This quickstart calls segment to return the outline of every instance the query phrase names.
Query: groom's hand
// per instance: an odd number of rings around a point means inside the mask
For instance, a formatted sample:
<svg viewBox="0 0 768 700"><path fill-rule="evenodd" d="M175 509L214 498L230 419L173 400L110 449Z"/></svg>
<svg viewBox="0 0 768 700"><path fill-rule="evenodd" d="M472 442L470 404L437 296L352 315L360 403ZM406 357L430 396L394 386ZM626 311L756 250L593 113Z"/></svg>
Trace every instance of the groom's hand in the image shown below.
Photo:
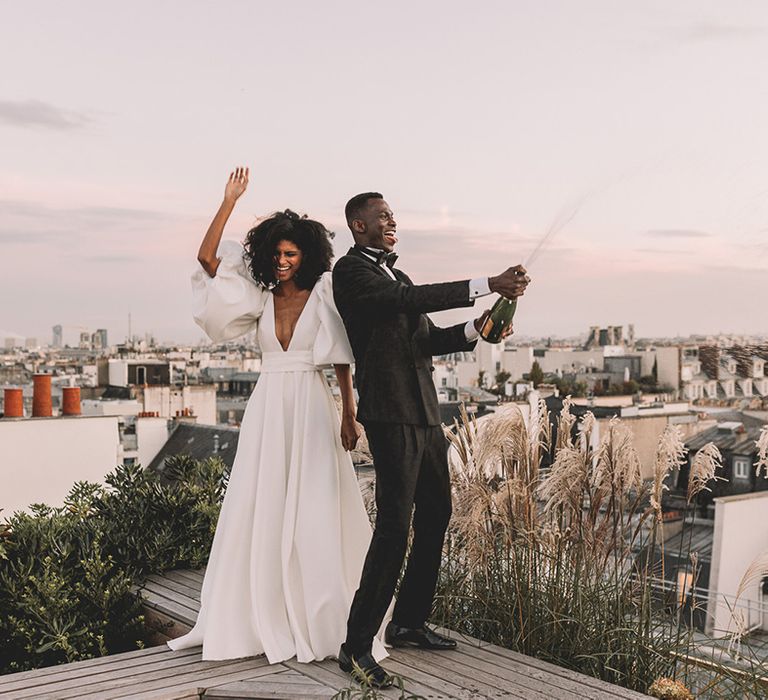
<svg viewBox="0 0 768 700"><path fill-rule="evenodd" d="M491 291L499 294L509 299L513 299L522 295L529 284L530 280L525 269L521 264L510 268L499 275L488 279L489 287Z"/></svg>
<svg viewBox="0 0 768 700"><path fill-rule="evenodd" d="M350 451L355 448L362 434L360 426L352 415L342 416L341 427L341 437L342 445L346 451Z"/></svg>

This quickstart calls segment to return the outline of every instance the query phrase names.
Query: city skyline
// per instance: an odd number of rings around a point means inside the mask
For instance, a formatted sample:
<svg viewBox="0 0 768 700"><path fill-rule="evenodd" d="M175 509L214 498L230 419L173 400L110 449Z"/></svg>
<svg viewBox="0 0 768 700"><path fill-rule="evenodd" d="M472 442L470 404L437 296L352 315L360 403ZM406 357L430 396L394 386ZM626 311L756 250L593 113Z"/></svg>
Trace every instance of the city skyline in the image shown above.
<svg viewBox="0 0 768 700"><path fill-rule="evenodd" d="M516 314L517 333L537 337L578 335L590 326L634 323L637 337L724 333L766 335L768 324L759 308L768 256L768 142L761 128L768 116L768 98L758 87L767 52L768 10L762 3L650 2L636 8L591 0L575 6L562 1L533 5L493 2L478 6L394 3L385 11L343 2L293 4L232 2L215 7L200 3L135 4L129 8L99 4L8 6L0 56L9 70L0 89L0 135L5 148L0 170L0 237L6 268L1 286L0 332L49 341L53 324L106 328L113 343L126 335L130 312L136 334L193 343L203 335L191 319L189 278L200 241L221 198L227 173L238 164L251 166L251 183L224 235L239 240L257 217L287 206L312 215L334 230L337 257L352 241L341 216L346 198L367 188L382 191L398 217L400 264L417 283L495 274L526 259L553 222L573 216L531 265L532 283ZM467 310L434 316L438 322L459 321L477 315Z"/></svg>
<svg viewBox="0 0 768 700"><path fill-rule="evenodd" d="M6 350L65 349L88 349L95 351L126 345L147 343L149 347L160 349L222 345L211 341L201 330L197 339L190 341L182 341L172 338L163 338L150 331L118 334L113 337L107 329L90 327L76 324L69 325L55 324L48 336L28 336L0 331L0 347L5 346ZM633 323L593 325L569 335L552 333L545 335L515 334L504 343L509 346L545 346L552 343L559 347L572 346L585 346L591 343L594 332L611 333L616 328L619 333L617 342L602 342L599 344L630 347L653 345L680 345L706 343L724 347L742 344L765 347L768 333L745 334L731 333L692 333L684 335L662 336L637 336ZM244 337L251 343L255 340L248 335L222 344L230 346L239 346Z"/></svg>

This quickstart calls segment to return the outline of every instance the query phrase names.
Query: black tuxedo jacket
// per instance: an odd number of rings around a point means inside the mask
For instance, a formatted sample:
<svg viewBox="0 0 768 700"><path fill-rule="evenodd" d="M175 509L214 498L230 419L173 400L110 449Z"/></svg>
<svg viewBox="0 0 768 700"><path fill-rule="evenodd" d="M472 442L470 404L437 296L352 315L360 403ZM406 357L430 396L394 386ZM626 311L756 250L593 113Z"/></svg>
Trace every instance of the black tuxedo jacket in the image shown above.
<svg viewBox="0 0 768 700"><path fill-rule="evenodd" d="M425 314L446 309L472 306L475 302L469 299L469 280L416 286L401 270L392 269L398 281L393 280L382 268L356 248L351 248L347 254L338 260L333 270L334 299L345 326L355 358L355 378L359 396L358 420L363 423L370 421L434 426L441 423L436 392L432 378L432 356L473 349L476 342L467 342L463 324L445 328L436 327Z"/></svg>

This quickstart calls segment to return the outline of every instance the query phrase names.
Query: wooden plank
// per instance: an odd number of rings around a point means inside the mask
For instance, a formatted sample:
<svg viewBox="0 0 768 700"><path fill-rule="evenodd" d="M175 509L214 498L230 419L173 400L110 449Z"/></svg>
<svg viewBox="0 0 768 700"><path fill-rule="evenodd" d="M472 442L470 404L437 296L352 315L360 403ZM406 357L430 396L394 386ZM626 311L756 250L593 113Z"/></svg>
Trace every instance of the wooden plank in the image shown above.
<svg viewBox="0 0 768 700"><path fill-rule="evenodd" d="M405 681L405 689L409 690L408 680L412 679L427 687L431 688L433 692L426 697L435 697L434 693L438 693L440 698L454 698L460 700L475 700L481 696L478 686L464 687L453 682L447 680L442 676L435 676L422 669L406 665L393 657L389 657L381 662L389 672L401 676ZM501 697L508 698L513 696L507 693L498 693L500 694L485 697Z"/></svg>
<svg viewBox="0 0 768 700"><path fill-rule="evenodd" d="M19 699L33 697L38 694L47 692L48 688L54 686L61 697L67 697L68 691L73 691L75 695L82 689L92 685L107 683L114 678L132 679L138 683L146 676L159 672L165 675L172 673L183 673L191 667L212 667L222 662L210 661L204 661L200 659L199 648L194 655L177 655L170 649L166 649L166 655L152 657L152 661L146 661L141 664L117 669L110 665L102 666L85 674L80 673L45 679L43 683L26 680L27 687L13 690L14 697Z"/></svg>
<svg viewBox="0 0 768 700"><path fill-rule="evenodd" d="M284 700L317 700L318 697L328 698L332 698L335 693L332 689L320 689L316 692L303 692L295 690L283 689L285 690L251 689L232 695L212 695L206 694L201 697L206 698L223 698L254 699L264 699L281 698Z"/></svg>
<svg viewBox="0 0 768 700"><path fill-rule="evenodd" d="M304 675L286 667L282 663L273 665L272 668L276 669L271 676L264 676L260 677L259 681L271 681L273 676L278 676L282 681L294 683L303 683L307 685L315 685L318 683ZM217 687L219 686L210 686L209 690Z"/></svg>
<svg viewBox="0 0 768 700"><path fill-rule="evenodd" d="M197 570L174 569L158 573L151 573L146 578L153 578L159 580L172 580L177 583L181 584L193 589L200 589L205 573L205 569Z"/></svg>
<svg viewBox="0 0 768 700"><path fill-rule="evenodd" d="M200 700L201 696L198 688L191 688L184 686L185 687L167 688L151 691L147 694L143 693L139 693L133 688L128 694L121 697L127 700L136 700L136 698L142 698L145 700ZM81 696L90 700L99 700L100 696L96 695Z"/></svg>
<svg viewBox="0 0 768 700"><path fill-rule="evenodd" d="M129 652L29 671L0 676L3 682L0 686L0 695L9 692L15 692L28 687L33 687L71 678L79 678L100 673L105 671L104 667L109 667L107 671L121 673L133 667L145 665L154 661L157 655L172 653L184 657L200 657L200 648L194 648L173 652L166 647L157 647L149 649Z"/></svg>
<svg viewBox="0 0 768 700"><path fill-rule="evenodd" d="M205 568L204 566L197 569L172 569L169 571L164 571L159 575L164 576L169 573L184 577L195 579L202 581L205 576Z"/></svg>
<svg viewBox="0 0 768 700"><path fill-rule="evenodd" d="M126 677L114 677L110 680L66 691L62 693L57 690L52 694L37 695L34 700L67 700L71 698L90 698L101 700L111 700L117 698L132 697L139 691L143 692L194 689L199 693L212 681L218 682L231 681L250 678L259 667L267 666L266 659L261 657L256 659L242 660L235 663L225 662L199 662L178 673L164 669L155 672Z"/></svg>
<svg viewBox="0 0 768 700"><path fill-rule="evenodd" d="M212 700L220 698L254 699L269 698L289 698L293 700L300 698L310 698L314 700L318 697L329 698L337 692L334 688L317 684L298 683L287 681L282 682L270 680L274 676L268 676L265 680L251 681L240 681L213 689L207 689L202 698Z"/></svg>
<svg viewBox="0 0 768 700"><path fill-rule="evenodd" d="M190 689L186 687L181 688L157 690L152 691L148 694L141 693L137 695L134 689L129 695L122 696L127 700L136 700L136 698L143 698L143 700L200 700L201 696L197 688ZM83 697L89 700L98 700L98 696L87 695Z"/></svg>
<svg viewBox="0 0 768 700"><path fill-rule="evenodd" d="M171 604L166 604L161 601L150 601L144 606L144 610L151 611L171 622L180 624L179 629L174 626L164 632L170 637L175 638L191 630L195 623L195 619L190 619L189 613Z"/></svg>
<svg viewBox="0 0 768 700"><path fill-rule="evenodd" d="M466 659L466 663L480 669L518 683L522 685L536 689L546 686L551 697L566 700L574 697L593 698L597 700L613 700L614 696L574 681L558 676L546 671L522 664L513 659L508 659L460 642L457 651Z"/></svg>
<svg viewBox="0 0 768 700"><path fill-rule="evenodd" d="M594 689L602 691L613 697L623 698L629 700L647 700L648 696L643 694L576 671L501 647L464 634L442 628L436 628L440 633L455 639L463 641L472 646L508 659L515 660L522 664L537 668L554 675L569 679Z"/></svg>
<svg viewBox="0 0 768 700"><path fill-rule="evenodd" d="M184 593L193 598L199 597L202 587L202 579L193 581L186 577L177 575L171 576L163 574L152 574L144 580L153 581L177 589L180 593Z"/></svg>
<svg viewBox="0 0 768 700"><path fill-rule="evenodd" d="M403 663L420 669L433 676L446 679L467 689L477 690L485 697L497 697L510 696L528 700L549 700L549 696L546 692L542 693L543 688L531 688L519 684L515 685L485 673L459 661L459 655L451 652L423 652L399 649L396 658Z"/></svg>
<svg viewBox="0 0 768 700"><path fill-rule="evenodd" d="M176 592L185 597L195 601L200 601L200 595L201 591L200 587L191 585L184 581L180 581L159 575L153 575L148 577L142 587L148 583L158 585Z"/></svg>
<svg viewBox="0 0 768 700"><path fill-rule="evenodd" d="M323 684L340 689L351 687L356 689L359 685L347 674L340 670L337 660L327 659L321 662L315 662L311 664L300 664L294 660L282 662L287 666ZM431 692L431 688L412 682L407 685L409 692L425 696ZM400 698L400 691L396 688L376 691L384 697Z"/></svg>
<svg viewBox="0 0 768 700"><path fill-rule="evenodd" d="M151 593L145 597L144 602L146 607L165 613L172 617L173 619L189 626L193 626L198 616L198 612L186 607L166 598Z"/></svg>
<svg viewBox="0 0 768 700"><path fill-rule="evenodd" d="M589 685L560 676L540 668L523 664L515 659L509 659L468 644L459 643L457 652L468 659L466 663L473 665L478 664L477 668L484 668L483 664L488 664L499 669L498 675L507 678L512 674L512 678L526 684L532 684L536 687L546 686L549 692L553 698L574 698L579 697L597 700L614 700L616 696L608 694ZM530 679L525 681L520 679Z"/></svg>
<svg viewBox="0 0 768 700"><path fill-rule="evenodd" d="M186 591L179 591L178 589L184 586L171 581L146 580L139 588L140 592L150 591L176 601L189 607L197 613L200 607L200 602L199 595L196 599Z"/></svg>
<svg viewBox="0 0 768 700"><path fill-rule="evenodd" d="M331 687L322 685L312 680L305 677L302 680L290 679L281 680L280 676L271 675L255 681L240 681L235 684L229 684L226 686L221 686L221 688L229 688L233 685L243 684L255 686L264 689L281 689L290 686L303 692L310 692L315 689L321 689L327 692L329 690L335 693L336 689Z"/></svg>
<svg viewBox="0 0 768 700"><path fill-rule="evenodd" d="M434 697L434 689L430 686L421 683L409 674L406 676L402 676L401 681L409 693L426 697ZM326 660L322 662L325 665L329 665L342 681L338 686L340 688L353 687L357 687L357 683L347 674L340 670L337 660ZM399 698L401 692L397 686L387 691L393 693L394 696ZM389 658L382 659L382 663L385 669L389 670L388 665Z"/></svg>
<svg viewBox="0 0 768 700"><path fill-rule="evenodd" d="M78 661L8 674L0 675L0 690L4 685L28 678L34 676L34 677L65 672L75 667L81 667L97 665L114 662L119 660L141 656L149 656L163 652L163 649L152 647L143 649L124 652L117 654Z"/></svg>
<svg viewBox="0 0 768 700"><path fill-rule="evenodd" d="M180 621L196 620L200 611L193 608L188 605L161 592L150 591L146 591L144 595L144 600L146 604L155 609L163 609L181 616Z"/></svg>
<svg viewBox="0 0 768 700"><path fill-rule="evenodd" d="M148 580L138 589L144 594L151 594L172 600L189 608L195 613L199 612L200 605L200 601L180 592L160 581L153 581Z"/></svg>
<svg viewBox="0 0 768 700"><path fill-rule="evenodd" d="M187 570L177 569L170 572L164 572L164 577L171 573L170 577L178 581L186 582L191 586L196 586L201 588L205 573L205 569L197 570Z"/></svg>
<svg viewBox="0 0 768 700"><path fill-rule="evenodd" d="M187 682L166 686L161 689L125 688L122 695L110 695L108 700L170 700L174 697L173 693L188 693L192 687L195 693L194 697L198 699L204 694L210 683L217 683L219 679L213 678L209 681L205 680L194 683L190 686ZM274 667L264 666L264 667L246 672L239 672L235 674L230 674L226 677L221 679L221 682L226 683L254 678L264 675L268 675L274 672ZM101 700L102 696L98 694L82 696L82 700ZM172 684L176 679L168 679Z"/></svg>

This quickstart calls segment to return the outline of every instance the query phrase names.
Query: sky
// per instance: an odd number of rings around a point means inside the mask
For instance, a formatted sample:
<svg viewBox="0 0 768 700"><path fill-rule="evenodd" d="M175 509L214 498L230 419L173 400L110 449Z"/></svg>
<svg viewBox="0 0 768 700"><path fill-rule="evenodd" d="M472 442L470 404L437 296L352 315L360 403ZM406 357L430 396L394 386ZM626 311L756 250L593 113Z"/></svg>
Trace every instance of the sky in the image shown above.
<svg viewBox="0 0 768 700"><path fill-rule="evenodd" d="M309 214L334 230L337 257L352 243L342 217L344 204L353 193L382 191L398 219L400 265L417 284L492 275L526 260L548 230L559 228L528 267L533 281L517 308L516 333L533 336L570 336L590 327L633 323L640 338L705 333L768 334L765 291L768 262L768 6L765 2L565 0L452 2L252 1L0 2L3 20L0 30L0 336L15 334L50 342L52 325L108 329L113 343L126 337L130 312L133 332L181 342L197 342L203 335L191 319L190 277L201 238L220 203L228 174L237 164L251 167L251 180L225 231L225 238L240 239L257 218L287 207ZM437 322L458 322L478 314L468 309L437 315Z"/></svg>

